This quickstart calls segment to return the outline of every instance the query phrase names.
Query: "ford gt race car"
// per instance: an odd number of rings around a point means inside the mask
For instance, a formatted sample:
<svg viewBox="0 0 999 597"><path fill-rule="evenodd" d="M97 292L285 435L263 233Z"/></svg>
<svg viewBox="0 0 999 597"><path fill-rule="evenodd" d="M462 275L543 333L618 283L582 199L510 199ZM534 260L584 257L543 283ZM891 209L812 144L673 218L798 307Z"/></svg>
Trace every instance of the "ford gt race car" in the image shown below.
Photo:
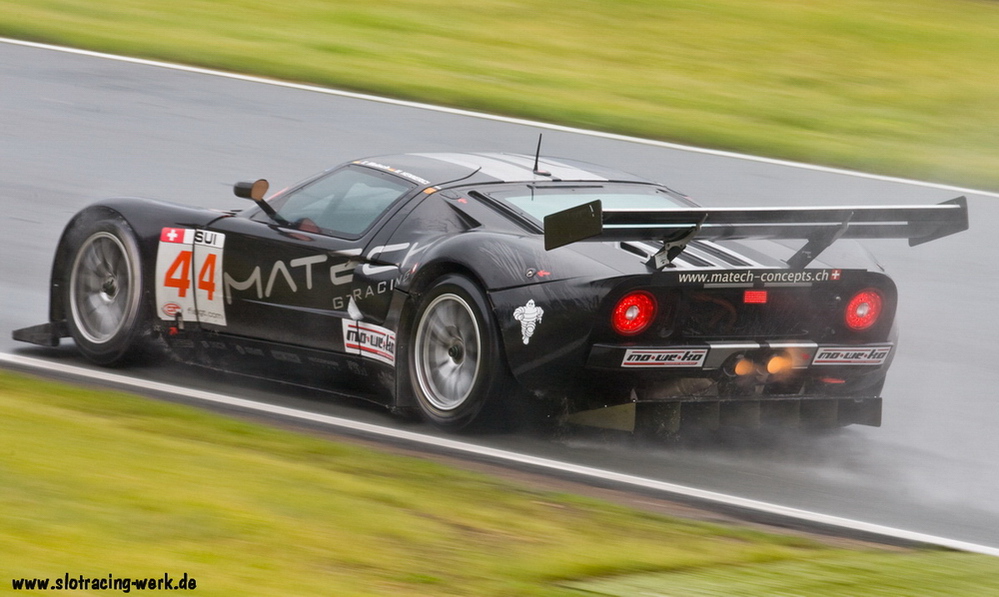
<svg viewBox="0 0 999 597"><path fill-rule="evenodd" d="M103 366L123 363L146 343L158 343L187 363L309 385L374 400L398 412L414 412L441 429L496 423L540 403L569 422L666 435L691 427L881 425L881 390L896 348L896 287L873 261L825 263L838 239L905 238L912 246L967 229L967 203L963 197L928 207L704 208L663 185L593 165L523 155L438 153L398 155L359 160L341 165L265 199L267 181L235 184L235 194L255 202L243 211L222 212L142 199L109 199L87 207L70 220L57 247L51 277L49 323L14 331L15 339L51 347L70 336L86 358Z"/></svg>

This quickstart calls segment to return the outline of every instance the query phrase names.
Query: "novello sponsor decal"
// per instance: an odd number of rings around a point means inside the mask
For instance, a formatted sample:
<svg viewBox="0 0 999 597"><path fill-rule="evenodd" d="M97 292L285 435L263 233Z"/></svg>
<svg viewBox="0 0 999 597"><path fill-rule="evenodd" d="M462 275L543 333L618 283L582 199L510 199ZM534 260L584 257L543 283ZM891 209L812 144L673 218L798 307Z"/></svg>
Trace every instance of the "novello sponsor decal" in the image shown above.
<svg viewBox="0 0 999 597"><path fill-rule="evenodd" d="M819 347L812 361L812 365L870 365L875 366L884 364L892 350L892 345L880 345L878 346L844 347L840 346L834 347Z"/></svg>
<svg viewBox="0 0 999 597"><path fill-rule="evenodd" d="M396 349L396 334L388 329L380 326L348 320L343 320L343 331L345 352L382 362L389 365L394 365Z"/></svg>
<svg viewBox="0 0 999 597"><path fill-rule="evenodd" d="M621 367L641 367L652 368L683 367L702 367L709 349L693 348L681 348L677 349L630 349L626 350Z"/></svg>

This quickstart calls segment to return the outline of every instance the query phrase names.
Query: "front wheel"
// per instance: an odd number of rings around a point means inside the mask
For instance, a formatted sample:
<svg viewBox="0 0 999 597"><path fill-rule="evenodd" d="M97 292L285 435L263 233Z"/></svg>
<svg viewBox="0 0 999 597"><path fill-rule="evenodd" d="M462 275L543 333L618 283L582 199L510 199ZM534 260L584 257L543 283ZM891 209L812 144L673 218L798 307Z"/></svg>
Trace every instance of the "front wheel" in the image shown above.
<svg viewBox="0 0 999 597"><path fill-rule="evenodd" d="M410 379L418 407L423 418L439 427L454 430L465 427L479 416L486 405L500 397L493 395L502 391L500 381L505 378L505 367L501 354L496 326L485 297L476 284L464 276L449 275L440 278L422 298L418 306L408 352Z"/></svg>
<svg viewBox="0 0 999 597"><path fill-rule="evenodd" d="M64 273L63 288L68 328L78 347L87 359L102 365L117 365L133 353L140 333L142 297L142 281L139 251L134 235L122 218L107 218L71 231L69 267Z"/></svg>

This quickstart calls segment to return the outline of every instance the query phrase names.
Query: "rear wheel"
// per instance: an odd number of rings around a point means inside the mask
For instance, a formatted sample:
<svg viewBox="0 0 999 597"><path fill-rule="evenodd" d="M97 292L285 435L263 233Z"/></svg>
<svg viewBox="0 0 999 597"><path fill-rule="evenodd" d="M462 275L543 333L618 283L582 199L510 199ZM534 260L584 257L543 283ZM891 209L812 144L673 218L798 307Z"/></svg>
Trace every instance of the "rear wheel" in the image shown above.
<svg viewBox="0 0 999 597"><path fill-rule="evenodd" d="M476 419L494 396L501 390L499 382L505 378L496 326L483 293L474 282L461 275L448 275L439 279L421 300L417 309L408 353L410 380L422 417L440 428L461 429Z"/></svg>
<svg viewBox="0 0 999 597"><path fill-rule="evenodd" d="M71 253L63 283L68 328L77 345L86 358L98 364L111 365L124 361L135 347L140 333L142 286L141 266L138 247L132 231L121 218L112 218L95 222L73 231L70 243Z"/></svg>

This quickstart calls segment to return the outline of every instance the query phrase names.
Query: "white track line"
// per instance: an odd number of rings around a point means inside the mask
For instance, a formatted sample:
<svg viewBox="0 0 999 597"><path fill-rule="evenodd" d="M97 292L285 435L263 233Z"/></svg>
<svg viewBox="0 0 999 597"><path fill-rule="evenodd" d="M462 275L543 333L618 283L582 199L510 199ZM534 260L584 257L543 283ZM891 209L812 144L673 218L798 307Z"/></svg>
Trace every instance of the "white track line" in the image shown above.
<svg viewBox="0 0 999 597"><path fill-rule="evenodd" d="M436 448L501 462L523 465L592 480L604 481L730 507L734 507L800 521L913 542L999 557L999 548L992 547L828 515L631 475L569 463L417 433L271 404L257 402L232 396L139 379L102 370L94 370L0 352L0 362L12 367L71 376L103 384L110 384L143 392L153 392L297 420L321 424L332 428Z"/></svg>
<svg viewBox="0 0 999 597"><path fill-rule="evenodd" d="M910 185L995 198L999 198L999 193L958 186L880 175L725 151L703 148L597 131L576 128L522 119L501 116L365 94L344 91L198 67L130 57L0 37L0 43L15 45L175 70L331 95L482 119L613 140L641 144L675 150L782 166L880 181Z"/></svg>

